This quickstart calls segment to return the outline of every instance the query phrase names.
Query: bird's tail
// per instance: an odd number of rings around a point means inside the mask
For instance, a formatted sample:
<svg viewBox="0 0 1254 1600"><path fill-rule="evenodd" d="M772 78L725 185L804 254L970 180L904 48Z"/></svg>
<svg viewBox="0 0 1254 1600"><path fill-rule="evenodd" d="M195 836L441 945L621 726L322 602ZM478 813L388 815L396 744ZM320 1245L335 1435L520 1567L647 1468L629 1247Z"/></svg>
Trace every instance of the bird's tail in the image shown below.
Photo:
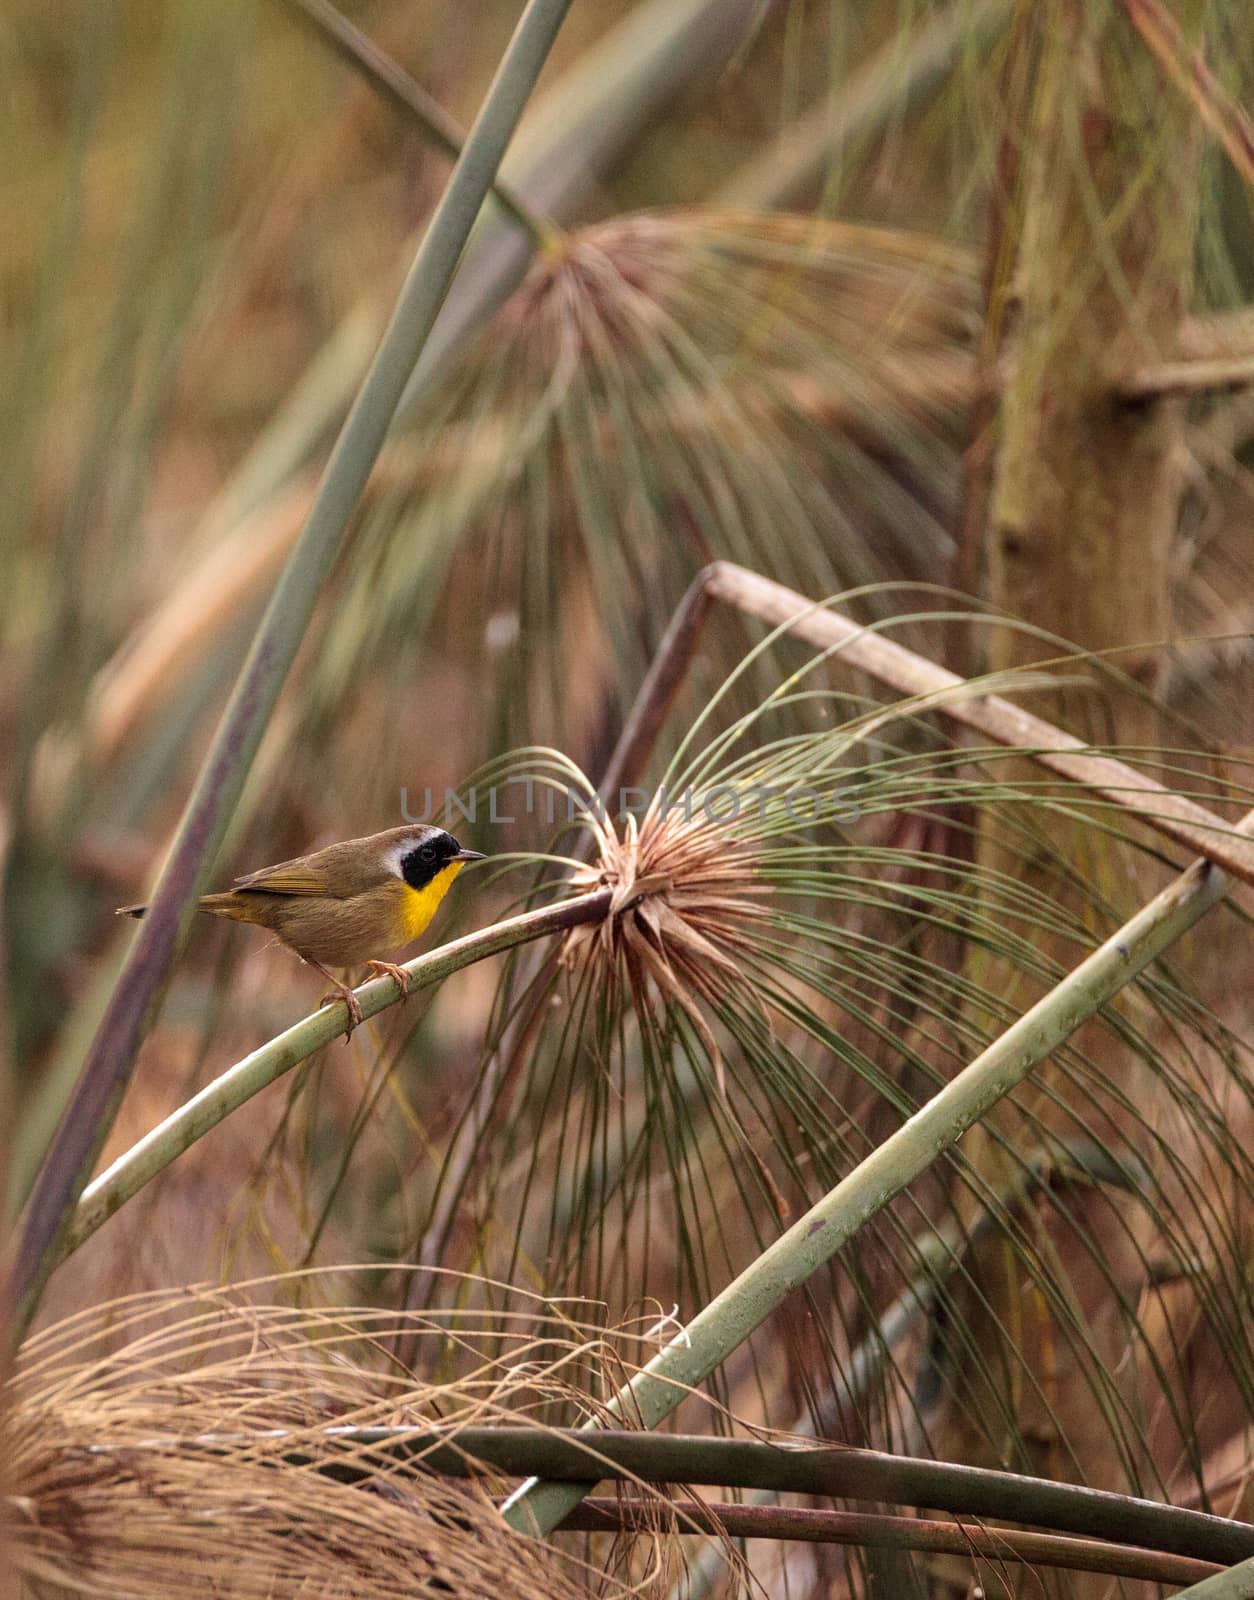
<svg viewBox="0 0 1254 1600"><path fill-rule="evenodd" d="M228 891L202 896L198 903L198 909L207 913L249 923L258 923L259 898ZM142 919L150 907L146 902L134 905L117 908L115 915Z"/></svg>

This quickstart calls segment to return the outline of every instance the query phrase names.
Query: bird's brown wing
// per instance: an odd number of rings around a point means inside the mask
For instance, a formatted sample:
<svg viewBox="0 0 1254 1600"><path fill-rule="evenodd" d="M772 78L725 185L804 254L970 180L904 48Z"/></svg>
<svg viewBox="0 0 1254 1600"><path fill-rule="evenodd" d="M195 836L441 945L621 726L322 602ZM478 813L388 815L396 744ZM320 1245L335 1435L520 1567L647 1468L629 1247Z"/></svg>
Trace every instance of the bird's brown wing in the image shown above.
<svg viewBox="0 0 1254 1600"><path fill-rule="evenodd" d="M318 868L305 858L296 859L256 871L235 880L235 889L294 896L322 897L331 896L333 892Z"/></svg>

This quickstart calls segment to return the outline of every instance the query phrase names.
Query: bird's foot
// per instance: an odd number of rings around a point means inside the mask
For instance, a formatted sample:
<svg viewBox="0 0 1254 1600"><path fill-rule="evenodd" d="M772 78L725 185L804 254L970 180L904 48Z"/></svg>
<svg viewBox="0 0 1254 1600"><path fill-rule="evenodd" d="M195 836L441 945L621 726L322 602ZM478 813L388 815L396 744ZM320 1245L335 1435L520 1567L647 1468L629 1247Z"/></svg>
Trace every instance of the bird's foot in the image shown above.
<svg viewBox="0 0 1254 1600"><path fill-rule="evenodd" d="M363 1017L360 1004L349 985L343 985L320 997L320 1005L324 1006L341 1000L346 1006L348 1014L348 1024L344 1036L346 1041L350 1040L353 1030L362 1023Z"/></svg>
<svg viewBox="0 0 1254 1600"><path fill-rule="evenodd" d="M403 966L380 960L371 959L366 961L365 966L376 976L390 976L397 983L402 1001L408 998L410 987L410 975Z"/></svg>

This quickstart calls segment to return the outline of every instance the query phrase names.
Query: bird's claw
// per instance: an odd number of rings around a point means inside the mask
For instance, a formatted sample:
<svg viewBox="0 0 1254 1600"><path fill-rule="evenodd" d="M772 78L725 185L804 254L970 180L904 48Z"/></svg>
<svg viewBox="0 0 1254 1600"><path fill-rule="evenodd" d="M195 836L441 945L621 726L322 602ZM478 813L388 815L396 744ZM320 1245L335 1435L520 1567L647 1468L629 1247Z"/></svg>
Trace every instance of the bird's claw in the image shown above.
<svg viewBox="0 0 1254 1600"><path fill-rule="evenodd" d="M397 983L402 1001L407 999L410 991L410 976L404 967L387 961L371 959L366 961L365 965L375 976L390 976Z"/></svg>
<svg viewBox="0 0 1254 1600"><path fill-rule="evenodd" d="M363 1017L360 1004L352 990L347 987L325 993L320 999L320 1005L327 1005L341 1000L346 1006L348 1017L348 1024L344 1035L346 1042L350 1040L353 1030L362 1023Z"/></svg>

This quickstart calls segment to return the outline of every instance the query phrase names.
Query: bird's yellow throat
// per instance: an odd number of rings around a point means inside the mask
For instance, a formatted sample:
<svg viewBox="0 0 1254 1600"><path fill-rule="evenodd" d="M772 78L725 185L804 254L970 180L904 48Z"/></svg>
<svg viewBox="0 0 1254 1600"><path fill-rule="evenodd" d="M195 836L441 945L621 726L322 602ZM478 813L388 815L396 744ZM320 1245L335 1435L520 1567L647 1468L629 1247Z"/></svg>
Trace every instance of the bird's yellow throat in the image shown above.
<svg viewBox="0 0 1254 1600"><path fill-rule="evenodd" d="M407 943L417 938L424 932L445 895L464 864L458 860L447 864L425 887L416 890L406 885L403 916L403 936L397 943Z"/></svg>

